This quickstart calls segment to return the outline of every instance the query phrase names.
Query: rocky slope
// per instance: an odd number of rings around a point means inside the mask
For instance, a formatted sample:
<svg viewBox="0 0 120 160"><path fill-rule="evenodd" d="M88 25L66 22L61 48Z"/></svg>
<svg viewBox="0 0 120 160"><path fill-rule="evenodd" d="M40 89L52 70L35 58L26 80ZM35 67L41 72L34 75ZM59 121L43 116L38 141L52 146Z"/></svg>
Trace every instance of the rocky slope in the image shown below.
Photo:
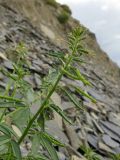
<svg viewBox="0 0 120 160"><path fill-rule="evenodd" d="M96 54L93 56L85 57L87 64L80 67L84 75L90 80L93 85L93 88L87 88L83 86L83 84L71 80L66 78L61 79L66 84L70 83L74 83L79 86L86 89L86 91L95 98L97 99L98 103L93 105L89 100L84 97L82 97L83 102L88 112L82 113L75 110L73 105L68 101L64 100L61 96L56 93L52 97L54 102L63 108L71 118L75 120L75 123L73 127L66 124L62 125L62 120L57 116L55 121L53 120L49 121L47 125L50 133L55 135L67 144L66 149L58 148L58 153L60 157L60 160L70 159L72 157L73 160L82 159L82 157L80 149L80 145L85 144L89 145L96 150L101 155L101 159L106 159L110 153L120 153L120 69L108 58L107 54L102 51L96 41L95 35L88 30L86 39L84 43L86 47ZM47 53L50 51L56 51L63 50L67 49L66 40L66 34L74 27L80 24L75 20L71 17L66 24L60 24L57 18L57 14L61 11L61 7L58 3L56 7L50 6L43 0L0 0L0 22L1 20L0 29L0 61L0 65L5 67L8 70L12 70L11 61L15 60L10 51L17 43L23 41L26 45L28 49L29 53L29 57L32 64L30 70L32 74L30 78L25 79L32 85L34 89L39 88L40 82L40 75L45 75L52 66L53 62L48 58ZM0 72L0 88L1 92L5 88L7 81L6 77ZM4 56L8 58L10 60L5 60Z"/></svg>

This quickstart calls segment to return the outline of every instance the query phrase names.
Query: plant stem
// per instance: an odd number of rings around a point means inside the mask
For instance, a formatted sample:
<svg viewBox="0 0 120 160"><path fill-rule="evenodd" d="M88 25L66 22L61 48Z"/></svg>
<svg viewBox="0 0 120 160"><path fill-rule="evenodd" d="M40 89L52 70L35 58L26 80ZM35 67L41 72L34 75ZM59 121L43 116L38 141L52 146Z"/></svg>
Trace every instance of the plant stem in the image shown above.
<svg viewBox="0 0 120 160"><path fill-rule="evenodd" d="M54 91L55 91L56 87L61 79L64 73L64 72L62 69L61 72L60 72L56 81L54 85L50 91L49 92L46 98L43 102L41 106L37 112L29 122L27 127L24 131L18 142L19 145L23 140L27 134L28 132L35 120L38 116L39 115L41 114L44 109L44 108L49 100ZM66 64L64 67L64 69L65 71L68 67L71 61L72 61L73 55L75 52L74 50L71 55L70 55Z"/></svg>

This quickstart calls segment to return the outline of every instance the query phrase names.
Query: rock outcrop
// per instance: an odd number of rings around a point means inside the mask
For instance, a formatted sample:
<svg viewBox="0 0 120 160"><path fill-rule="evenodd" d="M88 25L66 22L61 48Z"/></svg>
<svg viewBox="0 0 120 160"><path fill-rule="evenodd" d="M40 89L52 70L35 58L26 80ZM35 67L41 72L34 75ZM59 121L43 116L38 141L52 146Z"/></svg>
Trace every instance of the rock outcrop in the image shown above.
<svg viewBox="0 0 120 160"><path fill-rule="evenodd" d="M93 56L85 57L87 64L80 66L82 72L90 81L93 85L93 88L85 88L84 85L75 81L73 81L64 77L62 80L63 84L74 83L77 85L86 89L86 92L93 96L97 100L98 104L94 104L84 97L82 97L83 103L85 105L87 112L78 112L70 102L66 100L66 101L56 93L53 97L53 100L57 102L68 115L70 117L76 121L73 127L68 125L67 123L62 124L62 119L56 116L56 121L52 120L48 122L48 132L55 135L68 145L64 150L62 148L58 148L58 154L61 160L69 159L76 160L83 159L80 149L80 145L85 144L90 146L96 150L101 156L101 159L106 159L109 155L111 153L115 154L120 153L120 71L119 67L108 58L107 54L102 51L99 46L96 40L95 35L88 30L86 39L84 43L88 49L89 49L96 54ZM44 0L0 0L0 66L5 68L9 71L13 69L10 61L14 61L14 57L10 51L16 44L23 41L28 48L29 56L32 65L29 69L31 72L31 77L26 79L34 88L39 90L40 82L41 84L40 78L41 74L43 76L47 74L49 69L52 67L53 62L47 55L48 52L53 51L59 51L67 49L67 44L60 39L68 40L66 38L67 33L75 26L80 25L77 21L70 17L70 18L66 24L60 24L57 18L60 8L60 4L57 4L57 8L47 5ZM4 89L8 80L1 72L0 74L0 91L1 93Z"/></svg>

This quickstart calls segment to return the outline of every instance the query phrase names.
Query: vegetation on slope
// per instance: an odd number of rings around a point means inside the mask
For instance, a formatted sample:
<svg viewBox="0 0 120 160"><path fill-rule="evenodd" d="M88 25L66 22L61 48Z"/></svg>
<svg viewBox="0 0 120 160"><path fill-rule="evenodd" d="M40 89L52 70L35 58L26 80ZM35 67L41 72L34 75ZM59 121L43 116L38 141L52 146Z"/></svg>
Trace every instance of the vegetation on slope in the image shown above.
<svg viewBox="0 0 120 160"><path fill-rule="evenodd" d="M47 53L51 56L55 58L59 61L59 67L52 69L47 76L43 78L43 83L42 81L41 89L39 93L35 93L31 86L24 81L24 77L31 74L28 69L30 64L27 60L27 51L25 47L22 43L18 45L15 51L17 55L17 62L13 64L13 69L12 73L8 72L2 68L1 72L7 76L10 80L8 84L4 93L1 93L0 98L1 113L0 122L0 129L1 133L0 140L0 151L1 156L3 156L8 159L16 159L21 160L22 158L20 147L21 143L23 143L26 136L29 137L32 144L31 152L28 154L30 160L33 157L37 159L47 159L58 160L57 154L53 146L61 146L63 147L66 146L52 136L47 133L45 127L45 123L49 118L49 114L52 112L56 112L66 121L71 124L72 123L62 110L52 102L51 97L55 90L64 91L78 109L81 109L81 105L74 100L68 89L68 88L60 86L59 82L64 74L70 78L75 79L81 81L86 85L90 85L90 83L82 76L80 72L77 68L73 67L74 62L79 59L81 62L80 56L88 52L83 48L81 44L84 34L84 30L79 28L75 28L69 36L69 47L71 52L65 55L64 53ZM38 103L39 107L38 111L33 115L30 111L30 109L34 103ZM76 86L71 86L74 88L81 94L89 98L95 103L94 99L79 88L76 88ZM41 155L39 148L41 146L47 150L50 156Z"/></svg>

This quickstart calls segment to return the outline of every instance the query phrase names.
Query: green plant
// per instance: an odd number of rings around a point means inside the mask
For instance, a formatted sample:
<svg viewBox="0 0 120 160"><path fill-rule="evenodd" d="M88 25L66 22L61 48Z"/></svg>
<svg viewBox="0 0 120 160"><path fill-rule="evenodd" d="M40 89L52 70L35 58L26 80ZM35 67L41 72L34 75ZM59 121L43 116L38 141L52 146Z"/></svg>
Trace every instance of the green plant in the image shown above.
<svg viewBox="0 0 120 160"><path fill-rule="evenodd" d="M62 12L58 15L57 19L58 17L58 20L61 24L65 24L68 20L70 16L70 14L63 10L64 11L60 11Z"/></svg>
<svg viewBox="0 0 120 160"><path fill-rule="evenodd" d="M98 154L96 153L94 153L96 152L89 147L83 146L80 147L81 149L84 153L84 157L88 160L100 160L100 158Z"/></svg>
<svg viewBox="0 0 120 160"><path fill-rule="evenodd" d="M61 8L65 11L71 15L72 13L70 8L68 8L70 7L64 4L60 6L62 7Z"/></svg>
<svg viewBox="0 0 120 160"><path fill-rule="evenodd" d="M30 63L27 62L27 51L25 47L22 43L17 46L14 51L17 55L17 61L13 65L13 70L14 71L10 72L1 67L1 72L9 78L10 80L6 88L5 92L0 94L0 107L1 111L0 118L0 156L4 155L5 159L9 160L13 159L21 160L22 158L20 149L20 145L24 140L27 135L32 143L31 151L27 156L22 159L38 159L45 160L49 159L54 160L58 160L57 154L53 146L60 146L64 147L64 144L63 144L52 136L47 133L45 126L47 120L49 120L49 114L53 112L57 112L64 120L71 124L72 123L59 106L56 106L51 99L51 95L56 91L60 91L64 93L73 103L78 109L83 108L79 102L74 97L69 90L69 86L61 86L59 82L64 75L72 79L82 81L86 85L91 85L86 79L74 65L74 63L82 62L81 57L84 53L85 54L89 53L83 48L82 43L83 38L85 31L81 28L75 28L69 35L69 45L70 53L53 52L48 53L49 56L55 58L59 62L57 66L49 71L49 74L44 77L42 81L42 85L40 87L40 91L36 92L32 89L30 84L25 81L24 79L26 75L30 75L29 68ZM82 89L72 85L70 87L74 88L78 94L81 94L92 100L94 102L96 102L89 94L85 93ZM36 103L39 107L38 111L34 115L29 109ZM41 146L49 152L48 158L47 156L41 154L39 149Z"/></svg>
<svg viewBox="0 0 120 160"><path fill-rule="evenodd" d="M117 154L109 156L113 159L111 160L120 160L120 154Z"/></svg>
<svg viewBox="0 0 120 160"><path fill-rule="evenodd" d="M47 4L53 6L53 7L57 7L57 3L56 0L45 0Z"/></svg>

